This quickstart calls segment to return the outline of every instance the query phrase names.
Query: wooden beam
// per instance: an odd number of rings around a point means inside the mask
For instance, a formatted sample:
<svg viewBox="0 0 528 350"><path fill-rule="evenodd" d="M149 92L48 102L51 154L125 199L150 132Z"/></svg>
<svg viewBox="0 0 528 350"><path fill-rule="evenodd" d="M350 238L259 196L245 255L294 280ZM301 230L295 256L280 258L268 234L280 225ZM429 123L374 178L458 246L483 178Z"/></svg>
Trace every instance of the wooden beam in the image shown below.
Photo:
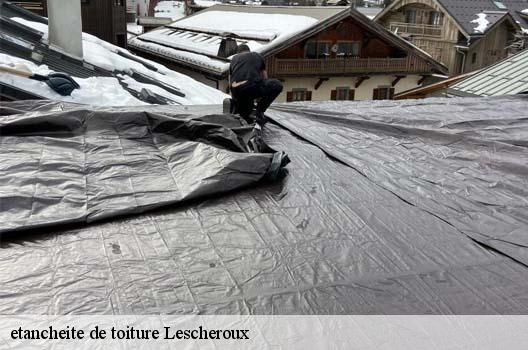
<svg viewBox="0 0 528 350"><path fill-rule="evenodd" d="M370 79L370 77L368 76L362 76L361 77L360 76L356 82L355 87L355 88L359 88L364 81L368 79Z"/></svg>
<svg viewBox="0 0 528 350"><path fill-rule="evenodd" d="M394 87L395 87L400 80L406 77L407 76L402 75L398 75L396 76L395 77L395 78L392 82L391 86Z"/></svg>
<svg viewBox="0 0 528 350"><path fill-rule="evenodd" d="M315 85L314 88L316 91L323 83L324 82L329 80L329 78L319 78L319 79Z"/></svg>

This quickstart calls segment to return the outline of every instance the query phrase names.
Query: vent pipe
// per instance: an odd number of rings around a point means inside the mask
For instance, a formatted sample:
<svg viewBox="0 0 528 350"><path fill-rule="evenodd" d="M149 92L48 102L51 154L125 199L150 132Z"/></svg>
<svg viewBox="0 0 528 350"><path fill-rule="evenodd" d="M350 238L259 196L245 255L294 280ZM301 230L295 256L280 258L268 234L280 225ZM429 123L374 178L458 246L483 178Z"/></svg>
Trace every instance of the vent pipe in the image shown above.
<svg viewBox="0 0 528 350"><path fill-rule="evenodd" d="M82 59L83 55L82 38L81 0L47 0L49 35L48 40L51 47L74 57Z"/></svg>

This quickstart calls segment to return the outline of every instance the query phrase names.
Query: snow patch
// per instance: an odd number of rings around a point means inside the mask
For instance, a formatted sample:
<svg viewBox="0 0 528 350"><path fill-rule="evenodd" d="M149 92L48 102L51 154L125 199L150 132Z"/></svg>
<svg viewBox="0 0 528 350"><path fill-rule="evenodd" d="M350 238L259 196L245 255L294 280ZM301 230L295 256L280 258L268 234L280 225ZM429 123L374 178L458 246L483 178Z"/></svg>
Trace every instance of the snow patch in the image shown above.
<svg viewBox="0 0 528 350"><path fill-rule="evenodd" d="M84 60L89 63L100 68L113 72L123 72L131 74L135 71L171 86L178 88L186 96L183 97L175 95L165 96L178 103L186 105L199 104L218 104L223 102L223 99L228 96L220 91L199 82L185 75L173 71L160 64L134 55L128 51L117 46L113 45L87 33L82 33ZM40 23L25 20L21 18L12 18L17 22L40 31L47 35L48 29L47 25ZM127 55L135 56L140 62L134 61L118 54L123 53ZM116 99L115 102L119 102L119 105L131 104L127 99L122 100ZM158 70L154 71L147 68L141 62L154 67ZM149 84L143 84L145 88L154 91ZM128 94L120 85L119 88ZM141 83L137 82L136 87ZM111 78L115 80L118 83L117 79Z"/></svg>
<svg viewBox="0 0 528 350"><path fill-rule="evenodd" d="M489 23L490 23L487 19L487 14L483 13L476 14L478 18L470 22L477 24L477 25L478 26L473 29L475 33L484 33L488 27Z"/></svg>
<svg viewBox="0 0 528 350"><path fill-rule="evenodd" d="M160 1L156 6L154 10L154 17L169 17L173 20L176 20L185 17L185 7L183 1Z"/></svg>
<svg viewBox="0 0 528 350"><path fill-rule="evenodd" d="M137 99L124 90L117 79L112 77L93 77L85 79L75 77L75 81L80 85L80 89L74 90L70 96L61 96L50 88L46 83L5 73L0 73L0 81L2 82L50 99L71 102L93 105L104 106L137 105L144 105L147 104ZM19 69L23 67L28 70L34 73L45 75L53 72L45 65L38 66L30 61L0 53L0 62L9 66L14 66Z"/></svg>

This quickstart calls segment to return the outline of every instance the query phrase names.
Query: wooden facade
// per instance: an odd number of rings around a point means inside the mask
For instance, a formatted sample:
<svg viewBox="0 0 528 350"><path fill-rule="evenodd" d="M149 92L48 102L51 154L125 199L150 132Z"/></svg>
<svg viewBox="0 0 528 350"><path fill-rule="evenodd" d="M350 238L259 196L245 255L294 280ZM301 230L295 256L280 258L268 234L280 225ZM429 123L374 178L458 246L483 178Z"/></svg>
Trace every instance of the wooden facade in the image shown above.
<svg viewBox="0 0 528 350"><path fill-rule="evenodd" d="M382 27L374 23L353 9L343 10L286 41L278 43L261 53L265 59L268 76L282 81L284 88L277 101L330 100L349 100L390 99L397 93L418 87L435 73L446 74L448 69L427 55L401 39L389 33ZM206 65L202 66L173 58L131 43L131 48L139 54L162 63L199 81L228 93L228 71L211 71ZM199 27L189 31L190 34L203 32Z"/></svg>
<svg viewBox="0 0 528 350"><path fill-rule="evenodd" d="M26 0L15 0L10 2L14 3L13 4L35 13L42 16L47 16L46 8L45 5L45 1L41 0L32 1Z"/></svg>
<svg viewBox="0 0 528 350"><path fill-rule="evenodd" d="M428 53L434 58L448 66L450 75L454 75L481 68L505 58L507 54L507 45L513 37L515 31L507 16L497 23L481 37L477 38L471 38L449 13L434 0L397 0L396 4L388 11L380 15L376 20L388 29L396 33ZM472 39L472 44L466 45Z"/></svg>
<svg viewBox="0 0 528 350"><path fill-rule="evenodd" d="M313 36L289 47L267 58L268 73L272 76L278 77L295 76L309 76L313 75L325 77L349 75L353 76L369 74L427 74L432 69L425 61L417 56L407 53L389 43L384 41L353 21L352 18L348 18ZM308 57L309 45L317 47L317 57Z"/></svg>

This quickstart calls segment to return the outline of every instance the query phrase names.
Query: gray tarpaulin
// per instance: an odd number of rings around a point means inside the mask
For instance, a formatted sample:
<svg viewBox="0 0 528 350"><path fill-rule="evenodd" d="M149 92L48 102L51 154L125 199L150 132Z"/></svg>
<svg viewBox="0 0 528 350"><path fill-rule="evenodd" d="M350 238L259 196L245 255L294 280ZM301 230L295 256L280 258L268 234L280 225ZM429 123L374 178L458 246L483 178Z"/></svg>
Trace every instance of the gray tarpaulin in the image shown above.
<svg viewBox="0 0 528 350"><path fill-rule="evenodd" d="M403 200L443 220L474 239L528 265L528 95L492 100L472 99L447 101L439 99L417 101L356 104L320 103L283 107L274 115L274 119L280 124L361 173L374 183L395 194Z"/></svg>
<svg viewBox="0 0 528 350"><path fill-rule="evenodd" d="M273 182L255 183L233 192L212 195L128 217L110 217L100 222L54 225L2 236L0 254L0 314L26 313L39 314L156 314L160 313L297 314L505 314L528 313L528 268L516 261L524 261L523 240L528 231L526 193L526 142L528 103L520 98L464 99L388 102L310 103L278 107L268 115L275 121L264 128L264 139L271 148L286 151L291 159L287 175ZM14 141L24 137L39 149L19 150L18 159L30 161L8 166L4 159L14 162L16 150L1 153L2 176L18 184L14 174L35 171L31 158L43 146L19 131L6 137ZM48 180L60 191L73 175L80 159L67 152L56 160L66 171L51 173ZM198 120L214 112L213 107L177 108L169 112L181 119ZM134 188L152 201L167 194L153 180L147 183L138 182ZM102 155L116 131L112 123L97 124L107 137L90 147ZM142 118L128 120L135 127L153 115L167 115L167 107L144 107ZM35 114L2 117L5 123L34 121ZM119 197L131 189L118 181L107 188ZM51 125L42 125L48 137L64 144L68 138L53 133ZM72 214L74 205L57 200L64 218ZM488 249L496 241L511 249ZM123 115L121 110L107 110L108 117ZM485 237L486 246L475 242L474 238ZM110 158L94 156L92 162L105 161ZM168 147L180 143L173 140L162 143ZM246 158L257 156L243 152L234 152ZM153 176L160 176L146 159ZM191 142L186 131L183 143ZM2 149L9 145L2 136Z"/></svg>
<svg viewBox="0 0 528 350"><path fill-rule="evenodd" d="M41 102L24 106L37 112L20 113L14 105L4 110L3 114L14 113L0 119L0 233L54 224L84 221L89 222L118 215L136 213L198 197L213 195L253 184L281 167L272 166L273 161L282 164L284 153L253 153L248 143L253 133L252 127L242 125L238 119L216 115L199 117L186 114L158 114L134 110L90 109L82 106L66 105Z"/></svg>

